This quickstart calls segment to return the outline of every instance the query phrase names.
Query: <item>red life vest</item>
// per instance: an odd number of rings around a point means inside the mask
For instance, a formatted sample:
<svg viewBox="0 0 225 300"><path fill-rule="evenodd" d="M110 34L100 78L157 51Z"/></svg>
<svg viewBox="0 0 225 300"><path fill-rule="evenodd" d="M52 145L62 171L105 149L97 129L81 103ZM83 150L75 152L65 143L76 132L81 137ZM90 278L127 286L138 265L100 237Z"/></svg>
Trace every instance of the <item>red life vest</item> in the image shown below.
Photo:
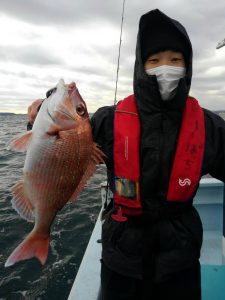
<svg viewBox="0 0 225 300"><path fill-rule="evenodd" d="M121 221L125 221L127 219L121 215L139 215L143 214L140 196L140 159L139 155L140 139L140 122L134 95L131 95L118 103L115 110L114 131L114 158L115 180L115 185L114 204L118 211L118 215L113 215L112 217ZM169 185L167 193L167 201L172 202L185 202L191 199L199 183L204 152L205 137L204 114L196 99L188 97L185 107L173 165L170 176Z"/></svg>

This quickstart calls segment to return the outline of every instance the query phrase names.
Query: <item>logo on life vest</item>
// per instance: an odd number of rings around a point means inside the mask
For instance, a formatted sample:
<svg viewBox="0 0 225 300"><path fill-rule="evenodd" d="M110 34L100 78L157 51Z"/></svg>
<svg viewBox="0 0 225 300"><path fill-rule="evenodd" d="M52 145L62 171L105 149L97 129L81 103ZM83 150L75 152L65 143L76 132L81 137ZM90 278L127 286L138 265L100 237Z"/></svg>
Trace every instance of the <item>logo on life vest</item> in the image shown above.
<svg viewBox="0 0 225 300"><path fill-rule="evenodd" d="M179 178L179 185L183 187L184 186L189 185L190 187L191 183L191 180L188 178L186 178L183 180Z"/></svg>

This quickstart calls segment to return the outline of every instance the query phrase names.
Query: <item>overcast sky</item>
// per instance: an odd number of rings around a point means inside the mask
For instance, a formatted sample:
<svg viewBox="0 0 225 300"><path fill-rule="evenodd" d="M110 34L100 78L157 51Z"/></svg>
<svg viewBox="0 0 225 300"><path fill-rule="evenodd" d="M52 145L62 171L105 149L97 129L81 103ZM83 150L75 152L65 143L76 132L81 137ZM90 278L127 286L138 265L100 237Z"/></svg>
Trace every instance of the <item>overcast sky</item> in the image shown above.
<svg viewBox="0 0 225 300"><path fill-rule="evenodd" d="M93 112L99 107L113 104L114 99L121 17L123 0L7 0L0 0L0 111L21 113L25 113L29 104L35 99L44 97L47 90L52 87L62 78L67 82L75 81L88 107L89 112ZM212 0L126 0L117 99L122 98L133 92L132 84L135 48L139 18L143 14L152 9L158 8L170 16L180 21L186 28L192 42L194 52L192 88L190 94L198 99L202 106L214 110L225 109L225 47L216 50L217 43L225 38L225 0Z"/></svg>

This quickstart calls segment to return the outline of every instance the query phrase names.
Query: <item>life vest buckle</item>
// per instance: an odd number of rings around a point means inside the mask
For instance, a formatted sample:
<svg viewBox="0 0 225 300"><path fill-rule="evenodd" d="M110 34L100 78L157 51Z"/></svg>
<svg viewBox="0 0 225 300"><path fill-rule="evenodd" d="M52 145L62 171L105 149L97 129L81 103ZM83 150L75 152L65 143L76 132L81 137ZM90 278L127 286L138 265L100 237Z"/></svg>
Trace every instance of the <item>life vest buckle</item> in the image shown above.
<svg viewBox="0 0 225 300"><path fill-rule="evenodd" d="M124 217L122 213L122 209L123 208L119 207L116 213L117 214L113 214L111 215L112 219L118 222L123 222L127 221L127 217L125 215Z"/></svg>

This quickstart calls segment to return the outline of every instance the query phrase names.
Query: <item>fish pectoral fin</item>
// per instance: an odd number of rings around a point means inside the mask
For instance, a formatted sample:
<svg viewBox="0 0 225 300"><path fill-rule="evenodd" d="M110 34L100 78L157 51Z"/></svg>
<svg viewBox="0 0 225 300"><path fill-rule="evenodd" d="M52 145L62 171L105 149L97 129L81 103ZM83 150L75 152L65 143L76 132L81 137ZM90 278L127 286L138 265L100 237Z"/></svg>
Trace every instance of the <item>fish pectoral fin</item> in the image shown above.
<svg viewBox="0 0 225 300"><path fill-rule="evenodd" d="M92 153L89 161L87 165L86 171L84 173L76 189L69 200L68 203L70 203L74 202L77 198L78 195L80 194L88 180L94 173L96 170L96 165L100 163L104 163L104 159L103 159L105 156L103 152L98 148L97 144L94 143L92 149L91 153Z"/></svg>
<svg viewBox="0 0 225 300"><path fill-rule="evenodd" d="M10 141L10 143L8 145L8 149L13 150L19 152L25 152L27 149L30 143L32 136L32 131L30 131L26 133L19 137L17 137Z"/></svg>
<svg viewBox="0 0 225 300"><path fill-rule="evenodd" d="M57 136L55 137L60 138L61 136L61 132L68 131L66 130L73 129L74 127L74 121L71 122L71 120L57 120L57 124L55 123L51 124L51 125L47 132L46 133L51 136Z"/></svg>
<svg viewBox="0 0 225 300"><path fill-rule="evenodd" d="M59 126L58 126L54 123L52 123L50 127L46 133L51 136L57 136L58 135L60 130Z"/></svg>
<svg viewBox="0 0 225 300"><path fill-rule="evenodd" d="M14 185L12 189L13 195L13 199L11 200L12 204L12 206L17 212L20 216L28 221L34 221L33 208L30 201L26 195L24 189L24 182L22 181L20 181Z"/></svg>
<svg viewBox="0 0 225 300"><path fill-rule="evenodd" d="M55 113L55 123L52 123L50 127L47 132L47 134L52 135L56 135L60 133L58 132L64 131L71 130L69 129L74 129L76 124L74 118L62 108L58 107Z"/></svg>

